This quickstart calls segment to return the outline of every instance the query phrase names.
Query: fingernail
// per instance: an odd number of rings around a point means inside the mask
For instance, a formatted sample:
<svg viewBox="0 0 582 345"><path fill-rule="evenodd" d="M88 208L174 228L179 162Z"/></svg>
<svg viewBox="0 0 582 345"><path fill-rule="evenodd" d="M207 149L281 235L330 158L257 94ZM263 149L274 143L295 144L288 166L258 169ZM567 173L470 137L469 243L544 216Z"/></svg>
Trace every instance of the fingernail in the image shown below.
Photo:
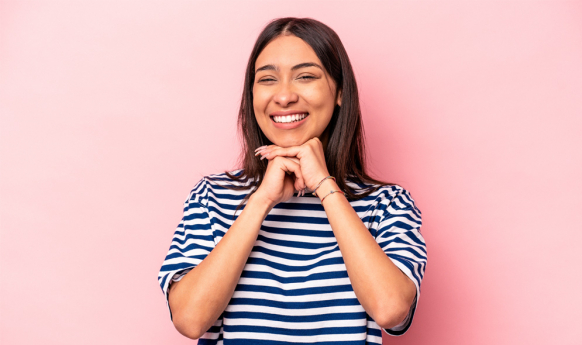
<svg viewBox="0 0 582 345"><path fill-rule="evenodd" d="M255 148L255 152L260 151L262 149L263 149L267 147L267 145L266 145L259 147L256 149Z"/></svg>
<svg viewBox="0 0 582 345"><path fill-rule="evenodd" d="M267 157L266 156L266 155L264 155L259 159L262 160Z"/></svg>

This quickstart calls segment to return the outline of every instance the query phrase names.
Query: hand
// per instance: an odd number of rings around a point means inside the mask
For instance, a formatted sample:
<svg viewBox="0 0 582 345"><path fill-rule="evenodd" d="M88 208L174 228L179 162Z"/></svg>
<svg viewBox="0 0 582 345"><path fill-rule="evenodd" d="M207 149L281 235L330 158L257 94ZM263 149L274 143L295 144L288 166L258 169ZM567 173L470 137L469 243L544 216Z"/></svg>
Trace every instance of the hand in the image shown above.
<svg viewBox="0 0 582 345"><path fill-rule="evenodd" d="M258 151L262 157L269 160L269 165L274 159L284 157L288 159L294 158L299 160L300 174L303 183L309 190L313 190L321 180L329 175L325 160L325 156L322 143L317 137L311 139L299 146L295 146L284 148L275 145L271 145ZM296 178L299 176L295 173Z"/></svg>
<svg viewBox="0 0 582 345"><path fill-rule="evenodd" d="M259 197L268 202L271 207L281 202L288 201L296 191L305 190L305 186L298 160L293 158L279 157L275 157L269 160L266 172L263 178L261 185L254 194Z"/></svg>

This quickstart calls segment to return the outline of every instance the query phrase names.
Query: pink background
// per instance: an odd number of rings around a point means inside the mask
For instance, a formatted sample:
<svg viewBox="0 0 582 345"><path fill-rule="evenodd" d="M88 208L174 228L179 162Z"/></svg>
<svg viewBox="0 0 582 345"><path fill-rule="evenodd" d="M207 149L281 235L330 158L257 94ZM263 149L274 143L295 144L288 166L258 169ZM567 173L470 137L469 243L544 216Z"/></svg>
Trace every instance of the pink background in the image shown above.
<svg viewBox="0 0 582 345"><path fill-rule="evenodd" d="M1 124L0 343L9 344L193 344L173 328L156 278L189 190L204 175L234 168L238 151L235 125L245 64L256 36L270 19L283 16L311 16L336 29L350 55L360 87L369 152L373 174L408 188L422 211L429 258L419 307L411 330L401 338L385 337L385 344L578 344L582 342L582 278L579 270L582 259L582 6L580 2L517 2L288 1L181 1L3 1L0 6L0 100Z"/></svg>

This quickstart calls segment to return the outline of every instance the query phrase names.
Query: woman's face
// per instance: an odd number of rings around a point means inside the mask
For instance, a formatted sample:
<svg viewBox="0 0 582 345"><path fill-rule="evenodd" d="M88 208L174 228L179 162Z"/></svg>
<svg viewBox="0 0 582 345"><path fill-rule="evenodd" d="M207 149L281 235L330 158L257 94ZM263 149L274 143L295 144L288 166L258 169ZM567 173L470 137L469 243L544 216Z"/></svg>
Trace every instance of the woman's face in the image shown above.
<svg viewBox="0 0 582 345"><path fill-rule="evenodd" d="M320 137L330 122L335 105L341 102L341 98L336 99L336 85L332 78L328 75L313 49L301 39L292 35L282 35L270 42L259 55L255 63L255 79L253 89L253 105L256 119L265 136L274 144L281 147L298 146L315 137Z"/></svg>

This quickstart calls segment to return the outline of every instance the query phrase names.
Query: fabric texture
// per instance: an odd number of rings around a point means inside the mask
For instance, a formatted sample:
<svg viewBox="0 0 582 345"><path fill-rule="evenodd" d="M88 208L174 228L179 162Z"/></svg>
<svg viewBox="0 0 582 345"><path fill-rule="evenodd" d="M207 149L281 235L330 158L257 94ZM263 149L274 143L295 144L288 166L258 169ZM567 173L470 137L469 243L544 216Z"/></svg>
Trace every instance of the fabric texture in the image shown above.
<svg viewBox="0 0 582 345"><path fill-rule="evenodd" d="M199 340L199 344L282 344L297 343L338 344L382 344L381 329L359 303L352 288L342 256L319 197L306 195L301 197L295 196L288 201L275 206L263 222L253 249L247 261L229 305L215 323ZM179 280L206 257L218 243L244 208L239 209L233 217L236 208L250 190L238 191L227 189L225 185L242 185L221 173L202 178L191 191L184 204L184 215L175 232L167 255L160 270L158 279L169 308L168 291L171 283ZM427 261L426 247L421 232L421 214L408 192L401 186L383 186L366 198L349 202L385 253L416 285L416 297L407 317L400 325L383 331L391 335L402 335L410 328L420 295L420 287ZM348 182L352 187L360 188L368 186ZM238 175L242 170L232 172Z"/></svg>

